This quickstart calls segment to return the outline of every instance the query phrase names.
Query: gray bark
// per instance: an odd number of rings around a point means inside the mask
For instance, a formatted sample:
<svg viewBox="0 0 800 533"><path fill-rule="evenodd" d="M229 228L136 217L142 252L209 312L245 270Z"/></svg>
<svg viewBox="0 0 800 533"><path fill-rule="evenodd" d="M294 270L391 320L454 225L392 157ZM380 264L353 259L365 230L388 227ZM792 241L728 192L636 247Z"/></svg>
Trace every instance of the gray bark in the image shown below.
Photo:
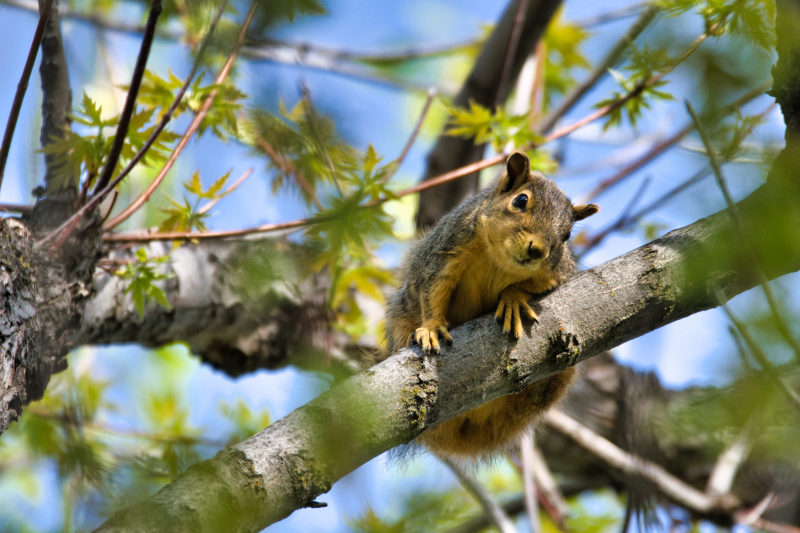
<svg viewBox="0 0 800 533"><path fill-rule="evenodd" d="M96 271L94 296L87 303L76 338L78 344L134 343L149 347L157 347L180 340L206 362L232 376L263 369L273 369L291 365L312 370L352 373L369 365L364 363L365 347L351 346L348 336L332 330L330 312L325 302L329 282L323 274L301 278L302 266L294 261L291 249L270 239L243 241L206 241L172 250L171 243L153 243L147 246L148 257L171 256L163 271L172 276L161 285L171 306L168 310L155 302L147 305L143 316L139 316L129 295L124 294L127 282L100 269ZM111 253L111 259L120 263L133 258L129 250Z"/></svg>

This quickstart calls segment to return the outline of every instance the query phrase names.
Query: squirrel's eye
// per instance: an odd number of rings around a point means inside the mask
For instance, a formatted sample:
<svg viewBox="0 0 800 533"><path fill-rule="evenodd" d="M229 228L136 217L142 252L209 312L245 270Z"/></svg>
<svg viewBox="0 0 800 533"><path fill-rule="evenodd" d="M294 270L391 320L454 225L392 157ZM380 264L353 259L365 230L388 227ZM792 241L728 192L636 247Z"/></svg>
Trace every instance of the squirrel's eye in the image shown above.
<svg viewBox="0 0 800 533"><path fill-rule="evenodd" d="M566 242L571 236L571 231L567 231L562 237L562 242Z"/></svg>
<svg viewBox="0 0 800 533"><path fill-rule="evenodd" d="M522 211L526 209L528 201L528 196L525 194L520 194L514 198L512 202L513 207Z"/></svg>

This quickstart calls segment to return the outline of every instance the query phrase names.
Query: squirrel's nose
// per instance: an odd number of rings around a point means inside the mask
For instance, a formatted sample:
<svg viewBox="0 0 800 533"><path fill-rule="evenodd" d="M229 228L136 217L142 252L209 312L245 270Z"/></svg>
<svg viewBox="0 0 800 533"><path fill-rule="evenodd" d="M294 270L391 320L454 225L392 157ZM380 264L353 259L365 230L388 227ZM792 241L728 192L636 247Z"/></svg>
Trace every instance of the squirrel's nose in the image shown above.
<svg viewBox="0 0 800 533"><path fill-rule="evenodd" d="M536 260L545 257L545 251L543 247L532 242L529 242L528 249L528 254L529 258Z"/></svg>

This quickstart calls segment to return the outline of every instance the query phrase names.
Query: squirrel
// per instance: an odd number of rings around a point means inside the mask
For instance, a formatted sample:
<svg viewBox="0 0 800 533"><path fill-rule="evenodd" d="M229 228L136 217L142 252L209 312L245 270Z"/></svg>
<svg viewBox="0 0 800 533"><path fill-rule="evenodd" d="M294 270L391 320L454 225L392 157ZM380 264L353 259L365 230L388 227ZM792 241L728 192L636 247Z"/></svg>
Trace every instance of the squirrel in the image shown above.
<svg viewBox="0 0 800 533"><path fill-rule="evenodd" d="M439 353L442 342L453 343L448 329L493 311L504 332L520 339L523 333L522 317L536 321L538 316L528 303L531 297L551 290L568 279L574 271L575 261L568 242L573 224L597 212L596 204L573 205L556 184L531 168L528 155L518 151L509 155L504 173L495 186L488 187L468 198L440 220L407 254L402 270L402 285L390 299L384 316L389 354L417 342L426 354ZM501 448L531 425L535 418L561 397L575 374L572 367L528 386L521 391L498 398L426 430L416 439L434 453L465 458L487 456Z"/></svg>

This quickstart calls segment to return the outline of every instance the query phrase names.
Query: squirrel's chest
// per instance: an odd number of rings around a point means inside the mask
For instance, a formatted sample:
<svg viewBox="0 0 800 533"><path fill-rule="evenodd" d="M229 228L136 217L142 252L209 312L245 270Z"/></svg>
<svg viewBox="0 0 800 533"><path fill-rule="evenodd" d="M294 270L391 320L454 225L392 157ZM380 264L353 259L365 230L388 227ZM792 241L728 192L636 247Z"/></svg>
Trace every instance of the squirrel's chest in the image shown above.
<svg viewBox="0 0 800 533"><path fill-rule="evenodd" d="M508 285L521 280L498 268L492 261L485 258L475 257L465 269L451 296L446 315L448 323L451 328L484 314L495 311L498 304L500 294Z"/></svg>

